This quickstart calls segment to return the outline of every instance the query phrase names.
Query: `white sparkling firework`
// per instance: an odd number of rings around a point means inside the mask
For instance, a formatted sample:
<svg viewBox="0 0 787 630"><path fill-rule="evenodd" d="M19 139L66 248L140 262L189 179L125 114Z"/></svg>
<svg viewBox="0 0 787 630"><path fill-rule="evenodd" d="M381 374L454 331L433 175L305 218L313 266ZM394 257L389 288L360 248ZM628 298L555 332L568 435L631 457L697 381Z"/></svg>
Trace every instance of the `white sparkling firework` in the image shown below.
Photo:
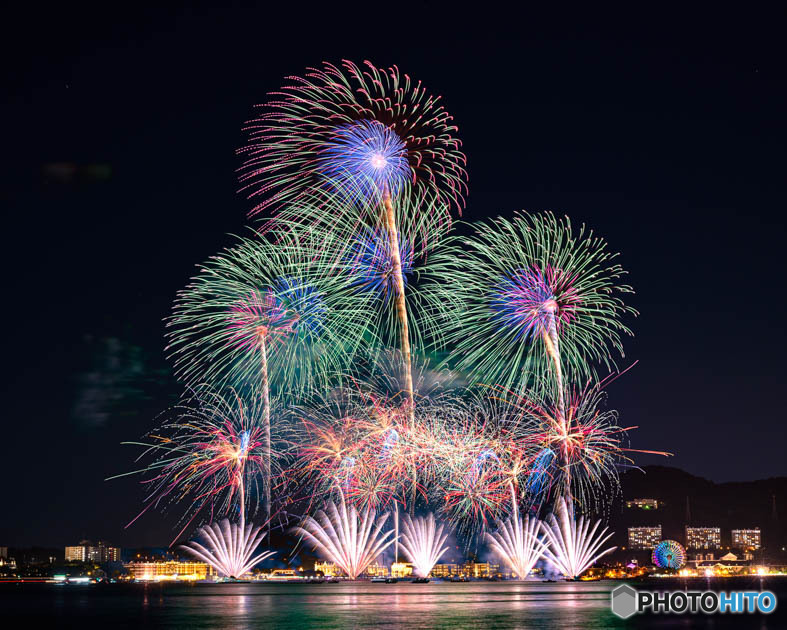
<svg viewBox="0 0 787 630"><path fill-rule="evenodd" d="M402 532L400 545L404 553L413 564L415 573L419 577L426 578L440 558L449 548L444 545L449 535L449 531L444 531L444 525L436 522L434 514L430 513L426 518L420 517L413 519L407 514L402 519Z"/></svg>
<svg viewBox="0 0 787 630"><path fill-rule="evenodd" d="M316 550L342 570L352 579L356 579L387 548L394 542L391 530L385 532L381 531L388 517L388 512L376 518L376 511L365 508L362 518L353 504L348 507L343 494L340 503L327 503L325 509L317 511L314 517L307 516L302 526L296 527L294 531L310 542Z"/></svg>
<svg viewBox="0 0 787 630"><path fill-rule="evenodd" d="M602 556L616 549L612 547L602 551L598 550L612 536L613 532L606 534L608 527L597 533L601 521L596 521L591 530L591 521L581 517L577 523L574 517L573 505L567 504L565 498L560 498L557 503L555 513L549 514L548 523L541 523L548 546L544 553L544 557L559 571L569 578L575 578L579 576Z"/></svg>
<svg viewBox="0 0 787 630"><path fill-rule="evenodd" d="M267 551L254 555L255 550L265 536L261 526L245 525L243 518L240 524L230 523L227 518L218 523L212 523L201 528L197 531L198 537L202 538L205 544L195 541L191 541L184 546L189 553L212 566L222 575L233 578L240 578L247 573L258 563L273 555L274 551Z"/></svg>
<svg viewBox="0 0 787 630"><path fill-rule="evenodd" d="M546 548L545 544L538 536L542 522L535 518L521 518L515 505L513 514L504 522L498 521L498 530L493 533L487 533L485 536L493 551L510 566L519 579L525 579L538 561L543 555Z"/></svg>

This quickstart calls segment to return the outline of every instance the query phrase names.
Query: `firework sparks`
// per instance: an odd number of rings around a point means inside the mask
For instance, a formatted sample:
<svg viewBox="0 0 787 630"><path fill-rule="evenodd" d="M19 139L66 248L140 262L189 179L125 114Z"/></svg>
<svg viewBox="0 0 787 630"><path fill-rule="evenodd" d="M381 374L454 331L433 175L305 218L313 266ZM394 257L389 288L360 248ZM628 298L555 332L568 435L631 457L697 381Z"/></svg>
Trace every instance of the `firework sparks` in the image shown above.
<svg viewBox="0 0 787 630"><path fill-rule="evenodd" d="M524 520L520 517L515 502L513 514L505 522L498 522L498 531L486 534L486 539L495 553L508 564L514 573L521 579L525 579L542 556L546 546L538 537L541 525L539 520L525 516Z"/></svg>
<svg viewBox="0 0 787 630"><path fill-rule="evenodd" d="M406 513L402 520L402 530L400 546L405 555L413 564L416 575L424 578L428 577L432 569L449 547L444 545L449 535L449 531L444 531L444 525L437 523L433 513L429 513L427 517L417 517L413 519Z"/></svg>
<svg viewBox="0 0 787 630"><path fill-rule="evenodd" d="M198 538L202 539L202 543L197 540L188 542L183 546L186 551L198 559L214 567L218 573L230 578L241 578L259 563L275 554L272 550L253 555L265 535L261 526L254 527L250 525L246 526L242 520L240 524L232 524L225 518L219 523L214 523L200 528L197 532Z"/></svg>
<svg viewBox="0 0 787 630"><path fill-rule="evenodd" d="M349 181L352 194L359 193L368 198L377 198L382 191L390 191L391 196L396 196L403 185L410 177L410 171L407 159L407 150L405 144L392 129L375 120L360 120L336 129L335 136L326 141L324 150L317 159L317 170L323 173L330 182Z"/></svg>
<svg viewBox="0 0 787 630"><path fill-rule="evenodd" d="M377 517L375 510L366 509L360 517L355 505L348 506L342 495L339 504L330 502L313 516L308 516L302 526L294 528L294 532L300 535L314 546L317 551L344 571L352 579L356 579L387 548L395 542L391 531L381 532L388 517L388 512Z"/></svg>
<svg viewBox="0 0 787 630"><path fill-rule="evenodd" d="M258 203L249 214L254 215L271 206L280 208L302 198L306 194L345 178L379 199L384 190L395 196L404 180L436 197L447 206L461 207L467 190L465 162L452 118L443 107L439 96L430 95L420 82L414 82L397 68L379 69L368 61L360 67L345 60L341 67L326 62L321 68L309 69L305 77L292 77L246 126L247 144L238 152L245 157L240 179L244 191Z"/></svg>
<svg viewBox="0 0 787 630"><path fill-rule="evenodd" d="M149 489L146 501L149 507L170 503L187 503L190 507L185 516L186 524L184 530L195 517L202 516L212 519L217 515L230 514L236 507L243 521L247 507L261 493L266 494L268 480L265 476L276 456L267 448L264 429L259 423L263 406L259 396L244 401L233 389L221 395L201 387L172 410L175 417L147 436L149 441L132 444L146 447L140 459L152 458L152 463L141 470L126 474L144 474L148 476L143 482Z"/></svg>
<svg viewBox="0 0 787 630"><path fill-rule="evenodd" d="M559 571L569 578L576 578L604 555L617 549L613 547L599 551L606 541L612 536L612 532L605 535L607 528L597 533L601 521L596 521L591 530L591 521L581 517L577 523L574 517L573 505L562 497L557 501L555 510L548 518L548 523L541 524L548 547L544 551L545 558Z"/></svg>
<svg viewBox="0 0 787 630"><path fill-rule="evenodd" d="M498 219L489 226L478 226L474 237L458 240L469 251L464 255L456 246L448 247L441 255L455 260L454 269L445 276L453 282L453 290L464 299L463 319L447 337L455 346L452 359L460 369L467 370L471 380L497 384L508 389L520 389L530 376L534 385L549 382L546 377L556 377L559 396L564 386L563 371L567 366L578 379L594 376L594 363L600 362L610 369L614 366L610 347L622 353L621 334L632 334L622 321L623 316L637 314L616 295L631 292L631 288L618 282L625 272L613 261L615 255L607 251L605 241L582 228L576 232L568 219L559 219L550 213L531 216L519 214L512 220Z"/></svg>

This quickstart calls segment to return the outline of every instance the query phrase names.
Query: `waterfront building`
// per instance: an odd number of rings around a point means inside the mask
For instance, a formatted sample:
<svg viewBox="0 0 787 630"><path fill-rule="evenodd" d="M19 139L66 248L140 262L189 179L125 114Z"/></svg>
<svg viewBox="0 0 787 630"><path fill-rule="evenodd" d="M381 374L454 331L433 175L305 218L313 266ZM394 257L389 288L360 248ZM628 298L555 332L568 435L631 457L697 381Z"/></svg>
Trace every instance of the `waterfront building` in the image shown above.
<svg viewBox="0 0 787 630"><path fill-rule="evenodd" d="M637 499L627 500L626 503L626 507L632 509L654 510L658 509L659 505L659 501L657 499L649 498L635 498Z"/></svg>
<svg viewBox="0 0 787 630"><path fill-rule="evenodd" d="M748 573L750 569L750 562L743 560L739 560L735 554L728 553L716 560L711 559L705 560L700 560L696 562L696 571L699 576L724 575L735 575L743 573Z"/></svg>
<svg viewBox="0 0 787 630"><path fill-rule="evenodd" d="M751 529L732 529L732 547L738 549L748 551L761 549L761 531L758 527Z"/></svg>
<svg viewBox="0 0 787 630"><path fill-rule="evenodd" d="M628 541L629 549L634 550L652 550L662 541L662 525L654 526L628 527Z"/></svg>
<svg viewBox="0 0 787 630"><path fill-rule="evenodd" d="M411 563L399 562L394 562L391 567L391 577L402 578L409 577L413 575L413 566Z"/></svg>
<svg viewBox="0 0 787 630"><path fill-rule="evenodd" d="M471 562L463 565L462 570L462 574L469 577L478 578L484 578L496 576L499 574L499 565L495 564Z"/></svg>
<svg viewBox="0 0 787 630"><path fill-rule="evenodd" d="M387 567L375 562L368 566L362 575L370 577L388 577L389 572Z"/></svg>
<svg viewBox="0 0 787 630"><path fill-rule="evenodd" d="M432 568L431 575L436 578L449 578L455 576L459 576L461 573L461 566L458 564L445 563L447 564L437 564Z"/></svg>
<svg viewBox="0 0 787 630"><path fill-rule="evenodd" d="M96 563L115 562L119 562L121 558L121 550L117 547L113 547L100 540L95 546L89 541L80 541L79 545L65 547L65 561L91 562Z"/></svg>
<svg viewBox="0 0 787 630"><path fill-rule="evenodd" d="M215 577L216 573L212 566L202 562L180 561L137 561L124 564L132 579L139 581L159 581L174 580L195 581L204 580Z"/></svg>
<svg viewBox="0 0 787 630"><path fill-rule="evenodd" d="M289 569L274 569L270 574L267 579L275 581L294 581L301 580L302 577L296 570L287 568Z"/></svg>
<svg viewBox="0 0 787 630"><path fill-rule="evenodd" d="M320 572L326 577L330 577L339 576L342 574L342 570L333 563L326 561L316 561L314 565L314 572Z"/></svg>
<svg viewBox="0 0 787 630"><path fill-rule="evenodd" d="M686 527L686 546L690 549L717 549L721 547L720 527Z"/></svg>

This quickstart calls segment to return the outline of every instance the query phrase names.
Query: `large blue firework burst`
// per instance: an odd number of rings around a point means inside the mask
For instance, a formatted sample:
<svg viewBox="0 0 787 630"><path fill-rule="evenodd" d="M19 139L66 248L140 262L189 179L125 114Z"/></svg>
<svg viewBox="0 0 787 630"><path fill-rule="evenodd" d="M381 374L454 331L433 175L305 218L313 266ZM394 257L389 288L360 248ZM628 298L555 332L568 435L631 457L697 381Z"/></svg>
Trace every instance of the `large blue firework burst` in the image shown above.
<svg viewBox="0 0 787 630"><path fill-rule="evenodd" d="M318 170L324 174L328 180L335 182L344 190L348 190L368 198L379 197L385 191L395 197L410 175L405 144L391 128L375 120L359 120L338 129L332 139L328 141L318 160Z"/></svg>

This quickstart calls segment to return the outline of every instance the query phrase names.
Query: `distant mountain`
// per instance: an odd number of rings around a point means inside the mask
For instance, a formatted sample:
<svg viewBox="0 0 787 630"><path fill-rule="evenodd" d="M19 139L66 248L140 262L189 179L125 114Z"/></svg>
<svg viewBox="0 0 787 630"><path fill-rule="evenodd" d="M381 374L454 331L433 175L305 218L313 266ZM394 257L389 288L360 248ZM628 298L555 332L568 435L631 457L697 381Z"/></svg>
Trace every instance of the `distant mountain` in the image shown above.
<svg viewBox="0 0 787 630"><path fill-rule="evenodd" d="M622 497L616 498L610 517L611 526L615 529L618 544L626 545L627 527L639 525L662 525L663 537L685 542L685 526L713 526L721 528L722 546L730 546L731 529L761 527L764 547L773 549L784 546L787 541L787 477L778 477L748 482L715 483L676 468L661 466L648 466L640 470L630 470L621 475ZM658 510L645 510L625 507L625 501L637 498L657 498L660 504Z"/></svg>

